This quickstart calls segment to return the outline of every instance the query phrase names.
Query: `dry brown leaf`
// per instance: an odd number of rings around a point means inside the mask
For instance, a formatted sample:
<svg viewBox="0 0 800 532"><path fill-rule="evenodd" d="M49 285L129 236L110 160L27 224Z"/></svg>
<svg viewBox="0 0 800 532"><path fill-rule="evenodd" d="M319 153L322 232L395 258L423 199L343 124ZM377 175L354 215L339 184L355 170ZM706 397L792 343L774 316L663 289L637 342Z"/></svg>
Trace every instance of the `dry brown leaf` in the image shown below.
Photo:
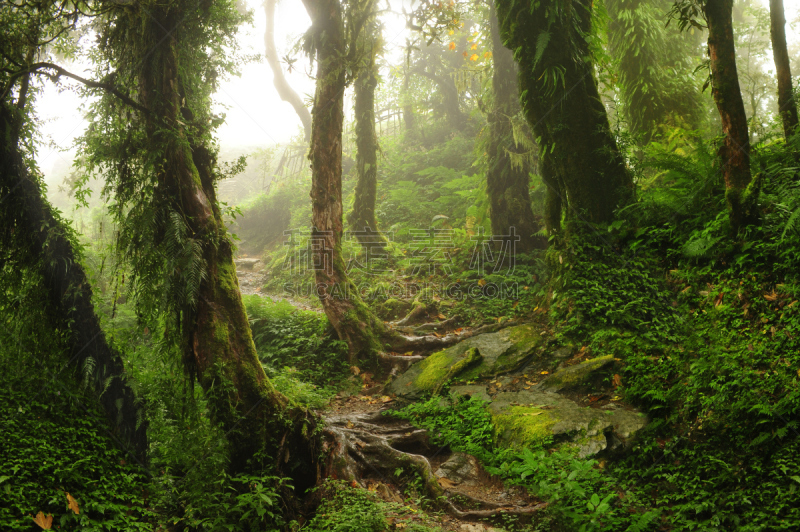
<svg viewBox="0 0 800 532"><path fill-rule="evenodd" d="M392 401L392 398L388 396L385 395L381 397L381 400L383 403L387 403Z"/></svg>
<svg viewBox="0 0 800 532"><path fill-rule="evenodd" d="M439 479L438 477L438 483L439 483L441 487L445 488L445 489L454 487L457 484L455 483L449 479L444 477L440 477Z"/></svg>
<svg viewBox="0 0 800 532"><path fill-rule="evenodd" d="M618 373L613 376L613 380L614 386L620 386L622 383L621 377Z"/></svg>
<svg viewBox="0 0 800 532"><path fill-rule="evenodd" d="M352 366L351 365L350 370L354 375L359 375L361 371L357 366Z"/></svg>
<svg viewBox="0 0 800 532"><path fill-rule="evenodd" d="M32 518L34 522L44 530L50 530L52 526L53 517L50 513L45 516L40 510L36 516L36 517Z"/></svg>
<svg viewBox="0 0 800 532"><path fill-rule="evenodd" d="M771 293L767 294L764 295L764 298L768 301L774 301L779 298L778 297L778 296L774 290L774 288Z"/></svg>
<svg viewBox="0 0 800 532"><path fill-rule="evenodd" d="M76 515L80 513L79 506L75 498L71 496L71 494L67 492L66 495L68 503L68 508L73 511Z"/></svg>
<svg viewBox="0 0 800 532"><path fill-rule="evenodd" d="M437 317L440 319L444 320L447 319L446 316L440 313Z"/></svg>

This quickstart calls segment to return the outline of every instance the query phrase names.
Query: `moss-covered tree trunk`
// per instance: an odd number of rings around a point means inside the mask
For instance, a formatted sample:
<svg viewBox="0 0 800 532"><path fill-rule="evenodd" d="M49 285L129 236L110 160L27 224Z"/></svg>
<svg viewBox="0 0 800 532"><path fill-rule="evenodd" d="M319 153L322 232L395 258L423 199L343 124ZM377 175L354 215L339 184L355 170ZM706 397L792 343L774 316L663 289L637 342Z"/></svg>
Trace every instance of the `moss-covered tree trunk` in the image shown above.
<svg viewBox="0 0 800 532"><path fill-rule="evenodd" d="M542 141L542 164L548 165L556 179L562 186L561 204L568 209L568 217L596 225L610 222L617 207L629 200L632 192L632 181L609 125L606 111L600 99L586 38L591 29L591 2L582 0L565 4L552 0L545 0L532 4L510 0L495 0L503 43L514 51L519 67L519 85L522 108L537 137Z"/></svg>
<svg viewBox="0 0 800 532"><path fill-rule="evenodd" d="M351 363L374 355L382 349L379 337L383 332L383 324L362 301L356 287L347 275L341 249L343 228L342 185L341 179L342 158L343 97L346 85L346 50L342 9L338 0L303 0L315 31L312 37L318 66L316 91L312 113L312 132L309 158L312 171L312 188L311 192L315 280L318 293L326 315L341 339L348 343Z"/></svg>
<svg viewBox="0 0 800 532"><path fill-rule="evenodd" d="M166 211L181 217L189 232L201 247L205 270L194 309L187 305L181 312L181 325L184 341L184 361L191 374L196 376L208 397L212 416L224 429L229 446L232 472L258 470L267 467L292 476L296 488L302 489L315 483L317 451L314 436L315 418L302 409L293 407L270 383L257 356L235 271L232 245L225 229L215 193L216 163L213 152L208 147L205 125L196 121L184 95L193 89L183 85L182 69L191 69L193 65L181 64L180 42L181 32L177 32L141 61L138 73L140 101L152 112L148 115L146 130L148 144L159 148L161 163L158 169L158 196L166 203ZM164 5L143 20L146 42L159 42L164 32L163 27L177 27L186 15L177 3Z"/></svg>
<svg viewBox="0 0 800 532"><path fill-rule="evenodd" d="M126 446L143 462L147 459L147 424L143 409L128 381L120 353L108 343L93 306L91 285L75 253L69 231L55 214L37 180L30 174L18 149L17 138L25 101L14 111L4 102L0 103L0 133L2 140L0 149L0 244L18 263L38 269L47 291L49 307L56 323L68 332L68 368L81 370L92 359L91 382L117 439ZM26 91L20 90L22 99Z"/></svg>
<svg viewBox="0 0 800 532"><path fill-rule="evenodd" d="M526 152L530 149L516 143L511 120L519 111L519 98L513 54L502 42L494 6L490 6L490 29L492 42L493 74L492 80L493 96L492 107L488 117L490 138L487 148L488 163L487 174L487 187L493 235L511 235L512 231L521 238L516 245L516 252L526 252L547 247L547 240L536 235L540 228L532 212L529 189L531 167L530 162L531 158Z"/></svg>
<svg viewBox="0 0 800 532"><path fill-rule="evenodd" d="M783 0L770 0L770 30L774 61L776 68L777 80L778 107L786 139L797 131L798 117L797 105L794 99L792 84L790 63L786 40L785 29L786 20L785 20Z"/></svg>
<svg viewBox="0 0 800 532"><path fill-rule="evenodd" d="M357 184L355 189L353 209L348 217L349 226L355 233L358 239L365 247L385 245L385 240L378 230L375 210L377 191L378 140L375 129L375 93L378 83L378 75L376 61L378 46L374 17L369 18L363 39L363 49L364 65L354 83L355 100L354 105L355 119ZM372 2L368 2L366 9L373 10Z"/></svg>
<svg viewBox="0 0 800 532"><path fill-rule="evenodd" d="M731 214L731 220L734 230L752 221L756 214L756 193L746 190L751 181L750 164L750 146L747 119L740 89L736 63L732 17L733 0L708 0L703 8L708 26L708 46L712 83L712 94L721 118L722 127L725 138L719 152L720 162L726 186L726 196Z"/></svg>

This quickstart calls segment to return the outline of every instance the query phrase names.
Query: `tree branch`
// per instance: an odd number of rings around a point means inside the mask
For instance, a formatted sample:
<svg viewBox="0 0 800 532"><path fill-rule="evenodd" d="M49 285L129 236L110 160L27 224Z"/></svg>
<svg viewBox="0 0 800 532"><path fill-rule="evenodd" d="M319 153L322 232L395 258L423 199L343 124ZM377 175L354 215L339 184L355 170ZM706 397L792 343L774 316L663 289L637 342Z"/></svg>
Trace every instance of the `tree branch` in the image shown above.
<svg viewBox="0 0 800 532"><path fill-rule="evenodd" d="M146 114L150 114L150 110L140 104L121 92L118 88L109 83L89 80L72 73L57 65L47 62L38 62L32 64L26 69L17 72L10 77L9 84L1 97L4 99L13 86L14 82L18 77L31 73L42 74L57 78L61 76L67 77L79 82L91 88L95 88L102 89L118 98L126 104ZM56 71L55 75L40 72L40 69L48 69Z"/></svg>

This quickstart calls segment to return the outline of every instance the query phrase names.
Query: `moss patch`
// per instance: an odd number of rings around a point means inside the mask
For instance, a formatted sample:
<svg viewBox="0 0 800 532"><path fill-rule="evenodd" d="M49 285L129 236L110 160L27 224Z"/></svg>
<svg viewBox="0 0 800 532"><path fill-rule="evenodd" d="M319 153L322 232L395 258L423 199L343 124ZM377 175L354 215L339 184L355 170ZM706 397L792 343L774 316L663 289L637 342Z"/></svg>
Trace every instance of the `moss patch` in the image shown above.
<svg viewBox="0 0 800 532"><path fill-rule="evenodd" d="M450 373L452 362L452 358L446 350L434 353L419 363L421 372L414 382L415 386L419 389L425 391L433 389L439 383Z"/></svg>
<svg viewBox="0 0 800 532"><path fill-rule="evenodd" d="M553 435L551 430L557 421L552 415L552 411L548 411L537 407L525 406L511 406L494 415L493 413L492 420L495 432L495 440L512 447L522 448L530 446L539 446L550 441Z"/></svg>

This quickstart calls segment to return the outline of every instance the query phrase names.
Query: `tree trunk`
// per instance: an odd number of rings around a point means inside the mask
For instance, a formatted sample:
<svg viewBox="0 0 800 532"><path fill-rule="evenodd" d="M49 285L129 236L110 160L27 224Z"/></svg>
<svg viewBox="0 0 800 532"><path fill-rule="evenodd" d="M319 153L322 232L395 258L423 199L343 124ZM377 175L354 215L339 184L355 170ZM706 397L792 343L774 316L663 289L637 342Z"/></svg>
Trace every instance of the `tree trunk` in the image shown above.
<svg viewBox="0 0 800 532"><path fill-rule="evenodd" d="M519 67L519 84L522 108L537 137L542 141L542 163L550 168L566 194L561 198L572 220L596 224L609 223L613 218L614 211L632 196L632 181L610 129L606 111L600 99L585 36L591 25L591 3L587 0L569 3L556 9L555 0L544 0L533 5L505 0L495 0L503 42L514 51Z"/></svg>
<svg viewBox="0 0 800 532"><path fill-rule="evenodd" d="M338 0L303 0L316 33L312 37L318 65L316 94L312 111L312 132L309 158L312 170L312 187L311 194L315 277L320 298L326 315L341 339L349 345L350 362L373 357L383 349L379 339L384 330L383 323L371 311L362 300L355 286L347 276L341 250L341 242L343 230L341 174L342 152L343 100L346 83L346 56L342 10Z"/></svg>
<svg viewBox="0 0 800 532"><path fill-rule="evenodd" d="M365 247L382 246L386 243L385 239L378 231L375 210L377 186L378 142L375 130L375 93L378 83L378 73L375 59L378 51L377 37L374 32L374 16L367 23L363 54L366 60L363 68L355 81L355 100L354 105L355 117L357 185L356 184L353 210L348 218L351 230L355 232L358 239ZM372 10L371 2L364 8Z"/></svg>
<svg viewBox="0 0 800 532"><path fill-rule="evenodd" d="M708 48L712 81L712 95L719 111L725 140L719 151L726 188L726 197L731 213L731 220L734 231L755 220L757 192L746 190L751 181L749 152L750 146L747 119L739 84L736 61L732 20L732 10L733 0L707 0L704 11L708 25Z"/></svg>
<svg viewBox="0 0 800 532"><path fill-rule="evenodd" d="M547 248L547 239L535 236L540 228L532 212L529 192L530 172L530 158L525 147L516 144L511 118L519 112L519 95L512 52L502 44L495 9L490 5L490 27L494 68L492 81L493 95L493 105L488 117L490 136L488 148L487 188L490 206L490 216L493 235L510 235L514 233L520 237L515 250L521 252ZM512 156L516 156L517 161L512 161Z"/></svg>
<svg viewBox="0 0 800 532"><path fill-rule="evenodd" d="M93 308L91 287L83 269L75 254L69 233L46 200L40 185L28 172L23 159L17 148L17 134L20 120L14 118L14 112L3 101L0 105L0 131L5 139L0 151L0 241L11 252L19 255L20 262L38 268L44 282L53 314L68 332L69 358L68 366L83 368L89 359L93 360L92 384L117 439L132 451L141 463L147 460L147 423L141 407L127 380L121 356L107 341Z"/></svg>
<svg viewBox="0 0 800 532"><path fill-rule="evenodd" d="M778 107L783 126L785 136L787 140L796 130L798 125L798 112L793 93L790 64L786 41L785 28L785 22L783 0L770 0L770 29L774 60L776 68L778 88Z"/></svg>
<svg viewBox="0 0 800 532"><path fill-rule="evenodd" d="M188 302L181 312L185 362L190 375L196 375L208 398L213 419L222 426L229 444L232 473L268 469L293 478L295 488L301 492L317 482L316 418L304 409L292 405L270 383L257 356L235 271L232 245L225 229L215 193L214 182L217 178L215 154L207 147L204 127L182 103L189 100L183 96L193 89L184 85L180 70L191 65L181 65L178 36L164 42L156 53L149 54L141 63L138 71L139 93L143 104L152 111L147 118L146 132L150 146L158 146L163 161L160 167L158 191L170 216L180 217L192 237L200 244L206 268L194 309ZM161 9L146 17L147 42L158 42L164 32L163 27L176 27L185 17L185 12L166 3Z"/></svg>
<svg viewBox="0 0 800 532"><path fill-rule="evenodd" d="M311 134L311 116L303 101L297 93L289 84L285 77L280 64L274 36L275 10L277 0L264 0L264 7L266 18L266 27L264 37L267 61L273 74L273 83L281 99L291 104L301 121L303 125L306 143L310 140Z"/></svg>
<svg viewBox="0 0 800 532"><path fill-rule="evenodd" d="M459 103L460 101L459 95L453 78L449 76L444 76L428 71L424 65L419 65L412 69L410 73L419 75L432 81L436 84L443 99L443 104L446 118L450 126L453 130L459 130L463 126L466 119L465 115L461 112Z"/></svg>

